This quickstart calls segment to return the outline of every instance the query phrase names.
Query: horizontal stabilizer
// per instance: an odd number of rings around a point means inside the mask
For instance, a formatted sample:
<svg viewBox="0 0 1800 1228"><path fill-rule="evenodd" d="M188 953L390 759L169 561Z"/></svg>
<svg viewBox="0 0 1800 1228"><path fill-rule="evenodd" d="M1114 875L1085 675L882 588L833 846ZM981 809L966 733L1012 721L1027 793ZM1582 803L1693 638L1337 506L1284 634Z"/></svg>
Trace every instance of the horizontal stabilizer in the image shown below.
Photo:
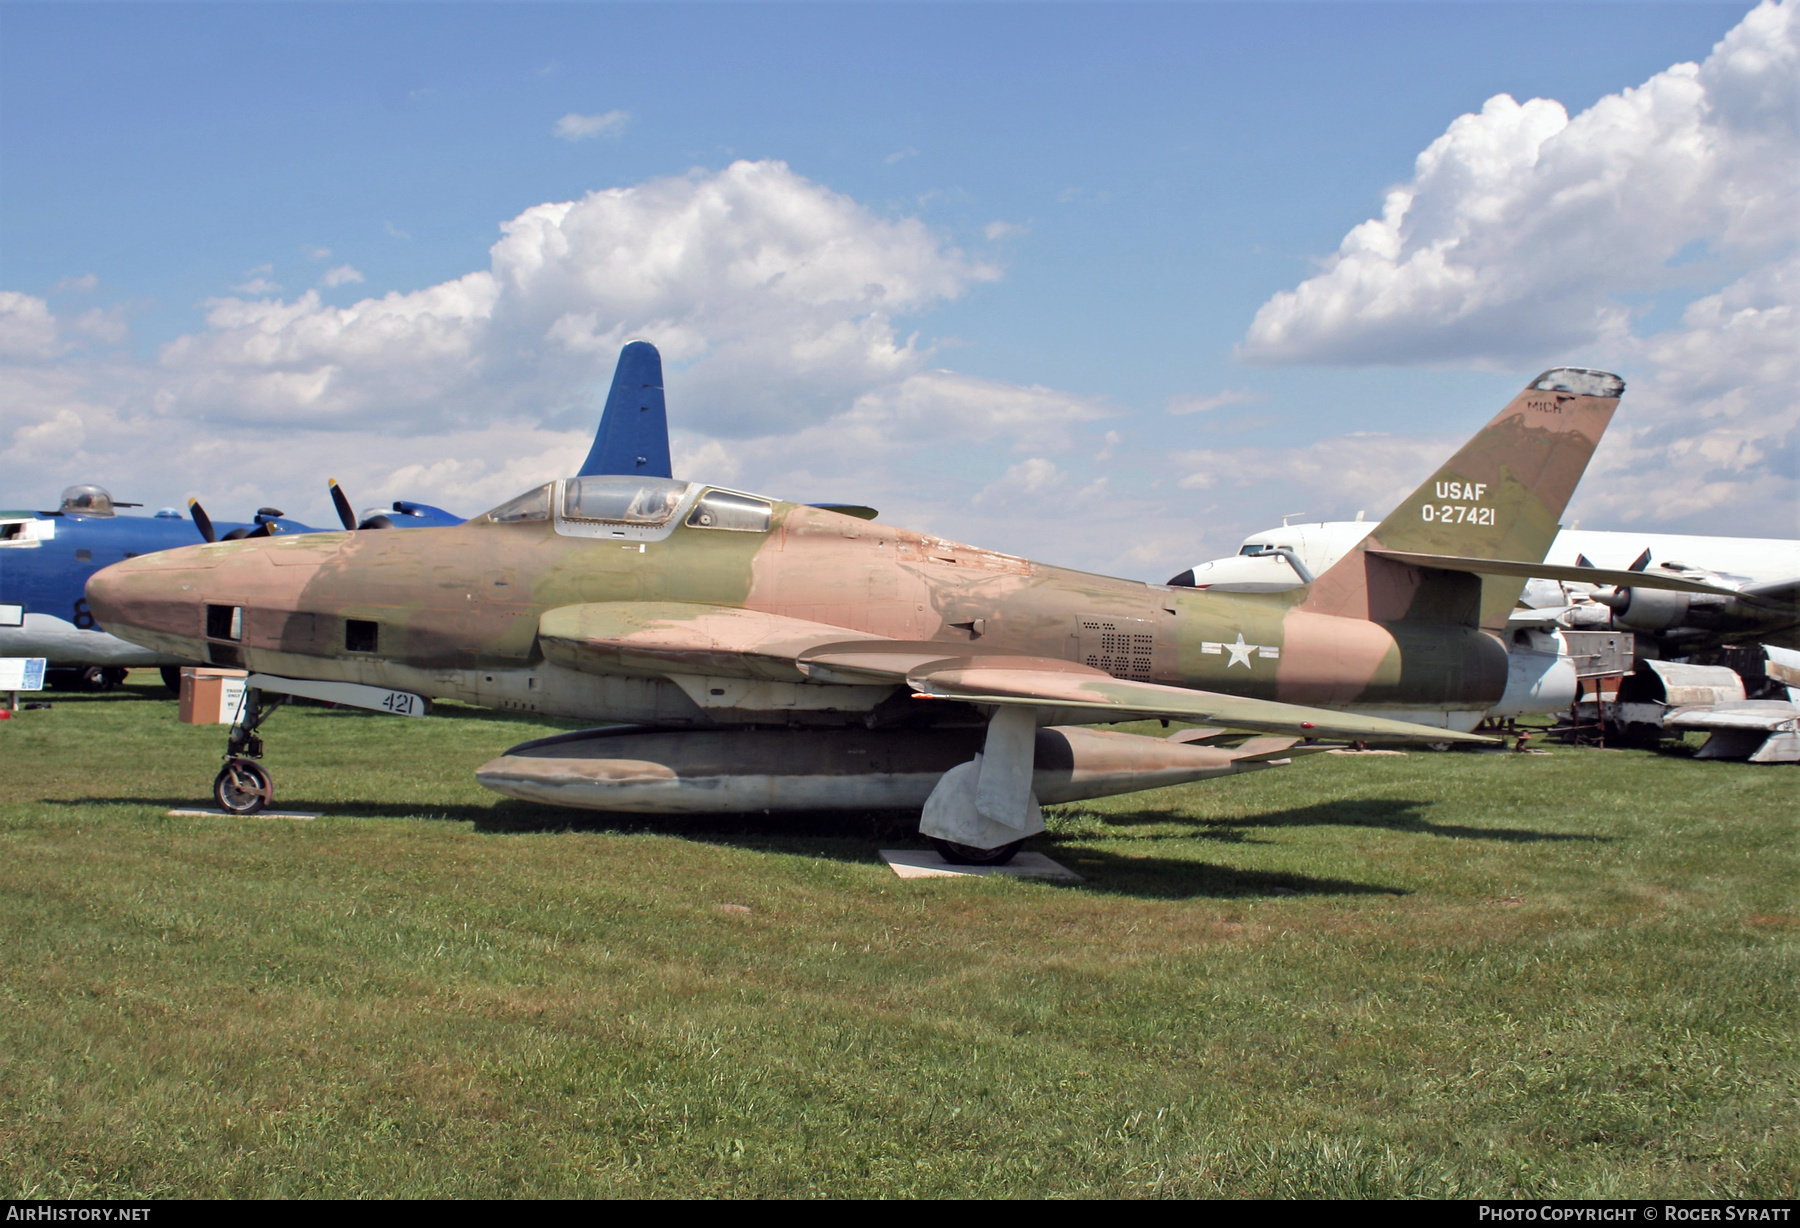
<svg viewBox="0 0 1800 1228"><path fill-rule="evenodd" d="M1720 594L1735 597L1741 595L1735 590L1662 574L1615 569L1558 565L1545 563L1416 553L1370 548L1366 554L1417 567L1485 575L1521 577L1624 587L1653 588L1694 593Z"/></svg>

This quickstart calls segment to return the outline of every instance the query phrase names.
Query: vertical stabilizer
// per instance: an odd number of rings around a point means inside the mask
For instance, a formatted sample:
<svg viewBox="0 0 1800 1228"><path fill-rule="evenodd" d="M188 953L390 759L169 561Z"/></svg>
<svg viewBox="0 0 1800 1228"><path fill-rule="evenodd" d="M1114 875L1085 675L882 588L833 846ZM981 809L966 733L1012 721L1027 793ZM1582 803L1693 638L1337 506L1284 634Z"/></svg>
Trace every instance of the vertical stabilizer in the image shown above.
<svg viewBox="0 0 1800 1228"><path fill-rule="evenodd" d="M1560 367L1541 374L1358 545L1312 585L1303 607L1317 612L1385 621L1403 618L1425 621L1475 623L1490 629L1502 629L1525 581L1492 576L1483 581L1468 573L1422 568L1368 554L1370 550L1541 563L1557 533L1559 520L1619 402L1625 381L1608 372Z"/></svg>
<svg viewBox="0 0 1800 1228"><path fill-rule="evenodd" d="M645 341L631 341L622 349L593 446L577 475L626 474L672 478L661 359L655 346Z"/></svg>

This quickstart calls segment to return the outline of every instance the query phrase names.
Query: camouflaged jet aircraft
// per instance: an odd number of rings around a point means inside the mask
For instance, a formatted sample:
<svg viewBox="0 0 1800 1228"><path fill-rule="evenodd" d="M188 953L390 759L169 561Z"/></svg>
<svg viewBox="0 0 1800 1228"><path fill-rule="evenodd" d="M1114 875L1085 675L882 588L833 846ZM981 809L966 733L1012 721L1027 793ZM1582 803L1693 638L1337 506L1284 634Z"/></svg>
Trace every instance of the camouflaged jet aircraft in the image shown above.
<svg viewBox="0 0 1800 1228"><path fill-rule="evenodd" d="M1618 403L1624 381L1604 372L1562 367L1539 376L1422 487L1329 571L1296 592L1214 594L1072 571L820 509L699 483L628 475L550 481L458 527L393 534L354 532L196 546L119 563L92 579L88 601L111 629L146 647L255 671L214 794L228 810L252 812L273 797L257 727L290 694L417 715L429 696L555 716L629 723L523 743L478 769L478 780L501 793L548 804L643 814L861 808L921 808L921 831L953 859L1000 862L1043 826L1039 806L1269 768L1342 739L1459 741L1507 687L1507 652L1498 635L1525 577L1536 574L1561 513ZM1083 727L1149 717L1217 725L1161 739ZM1260 735L1227 746L1228 730Z"/></svg>

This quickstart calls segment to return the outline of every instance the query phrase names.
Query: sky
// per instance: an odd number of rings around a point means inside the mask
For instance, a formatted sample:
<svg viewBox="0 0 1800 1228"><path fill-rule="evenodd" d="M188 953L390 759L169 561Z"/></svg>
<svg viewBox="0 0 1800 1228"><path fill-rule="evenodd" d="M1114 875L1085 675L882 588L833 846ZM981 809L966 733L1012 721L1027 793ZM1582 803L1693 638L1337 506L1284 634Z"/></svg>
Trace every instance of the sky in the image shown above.
<svg viewBox="0 0 1800 1228"><path fill-rule="evenodd" d="M0 506L52 506L63 485L91 481L156 508L196 495L227 519L266 505L331 524L325 479L336 476L362 507L410 497L471 515L576 467L588 448L620 344L642 336L662 349L677 475L798 500L873 503L886 521L1089 570L1159 581L1282 519L1381 516L1540 370L1566 363L1618 370L1629 391L1564 521L1584 527L1796 537L1800 516L1800 4L545 4L81 5L0 3Z"/></svg>

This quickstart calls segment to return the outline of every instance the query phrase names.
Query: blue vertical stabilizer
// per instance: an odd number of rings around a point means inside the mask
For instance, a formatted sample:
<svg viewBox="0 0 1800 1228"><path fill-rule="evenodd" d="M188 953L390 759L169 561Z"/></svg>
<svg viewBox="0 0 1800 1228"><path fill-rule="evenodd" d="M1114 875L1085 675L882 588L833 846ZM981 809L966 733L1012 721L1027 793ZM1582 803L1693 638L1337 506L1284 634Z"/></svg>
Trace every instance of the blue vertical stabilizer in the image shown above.
<svg viewBox="0 0 1800 1228"><path fill-rule="evenodd" d="M672 478L661 359L656 346L644 341L631 341L622 350L593 446L578 475L629 474Z"/></svg>

